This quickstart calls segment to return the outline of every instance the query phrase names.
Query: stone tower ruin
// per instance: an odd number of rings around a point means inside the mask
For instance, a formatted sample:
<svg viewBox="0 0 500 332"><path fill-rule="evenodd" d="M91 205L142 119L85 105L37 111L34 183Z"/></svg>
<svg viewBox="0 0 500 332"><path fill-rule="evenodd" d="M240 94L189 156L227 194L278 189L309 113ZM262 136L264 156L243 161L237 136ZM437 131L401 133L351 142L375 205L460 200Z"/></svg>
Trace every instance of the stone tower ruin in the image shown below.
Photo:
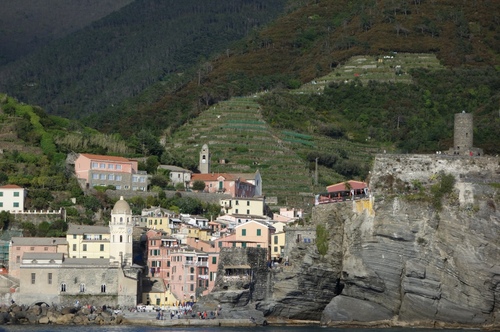
<svg viewBox="0 0 500 332"><path fill-rule="evenodd" d="M456 113L454 117L454 146L449 150L448 154L456 155L473 156L479 156L483 155L482 149L476 148L473 147L473 117L472 113L467 113L466 114L464 110L462 113Z"/></svg>

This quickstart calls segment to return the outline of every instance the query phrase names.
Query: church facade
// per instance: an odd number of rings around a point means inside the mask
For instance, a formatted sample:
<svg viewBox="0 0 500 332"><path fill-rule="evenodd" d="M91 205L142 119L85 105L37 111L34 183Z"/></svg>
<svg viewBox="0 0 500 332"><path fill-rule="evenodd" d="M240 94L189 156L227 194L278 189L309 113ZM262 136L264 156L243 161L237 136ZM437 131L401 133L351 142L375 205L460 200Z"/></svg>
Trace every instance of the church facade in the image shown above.
<svg viewBox="0 0 500 332"><path fill-rule="evenodd" d="M132 264L132 233L133 229L132 212L128 203L121 197L112 210L109 231L104 230L102 226L88 226L80 227L76 226L70 227L67 237L69 245L69 253L25 253L20 264L20 288L13 294L13 298L17 303L29 305L39 302L45 302L51 305L72 305L76 303L98 306L131 307L136 305L140 296L140 281L143 267ZM89 251L89 256L84 255L85 251ZM77 248L78 255L72 249ZM101 248L107 249L101 253Z"/></svg>

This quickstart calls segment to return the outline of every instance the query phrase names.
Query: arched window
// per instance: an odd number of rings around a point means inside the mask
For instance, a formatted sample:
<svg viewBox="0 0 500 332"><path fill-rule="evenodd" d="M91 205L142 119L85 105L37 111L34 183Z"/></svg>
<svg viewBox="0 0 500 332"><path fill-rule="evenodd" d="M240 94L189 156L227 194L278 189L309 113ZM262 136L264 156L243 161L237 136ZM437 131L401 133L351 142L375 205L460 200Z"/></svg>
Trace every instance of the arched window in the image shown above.
<svg viewBox="0 0 500 332"><path fill-rule="evenodd" d="M80 293L84 293L85 291L85 284L81 283L83 284L80 284Z"/></svg>
<svg viewBox="0 0 500 332"><path fill-rule="evenodd" d="M120 223L123 223L123 217L120 217Z"/></svg>
<svg viewBox="0 0 500 332"><path fill-rule="evenodd" d="M107 285L103 284L101 286L101 293L106 293L106 286Z"/></svg>
<svg viewBox="0 0 500 332"><path fill-rule="evenodd" d="M66 292L66 284L65 283L61 283L61 292Z"/></svg>
<svg viewBox="0 0 500 332"><path fill-rule="evenodd" d="M123 241L123 237L124 236L120 235L120 241L118 242L122 243Z"/></svg>

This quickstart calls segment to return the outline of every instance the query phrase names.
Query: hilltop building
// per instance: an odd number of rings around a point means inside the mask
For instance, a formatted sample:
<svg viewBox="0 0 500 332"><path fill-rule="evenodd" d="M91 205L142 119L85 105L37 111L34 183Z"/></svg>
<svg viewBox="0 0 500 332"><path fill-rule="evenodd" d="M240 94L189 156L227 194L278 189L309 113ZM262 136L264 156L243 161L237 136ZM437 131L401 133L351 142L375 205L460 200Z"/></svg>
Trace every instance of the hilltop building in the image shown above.
<svg viewBox="0 0 500 332"><path fill-rule="evenodd" d="M200 151L199 166L200 174L191 174L191 181L188 186L193 186L194 181L204 181L206 186L203 192L214 193L223 193L232 195L234 197L245 197L262 196L262 179L259 170L254 173L211 173L210 166L211 165L209 148L205 143Z"/></svg>
<svg viewBox="0 0 500 332"><path fill-rule="evenodd" d="M205 183L205 187L204 192L213 193L229 194L233 197L251 197L255 196L256 191L256 187L251 183L246 181L246 180L229 173L212 173L208 174L193 174L191 180L191 187L195 181L202 181Z"/></svg>
<svg viewBox="0 0 500 332"><path fill-rule="evenodd" d="M146 191L148 186L149 178L147 172L138 170L138 161L132 160L122 157L88 154L79 154L74 162L75 172L77 178L82 188L91 188L97 186L105 186L112 185L118 190Z"/></svg>

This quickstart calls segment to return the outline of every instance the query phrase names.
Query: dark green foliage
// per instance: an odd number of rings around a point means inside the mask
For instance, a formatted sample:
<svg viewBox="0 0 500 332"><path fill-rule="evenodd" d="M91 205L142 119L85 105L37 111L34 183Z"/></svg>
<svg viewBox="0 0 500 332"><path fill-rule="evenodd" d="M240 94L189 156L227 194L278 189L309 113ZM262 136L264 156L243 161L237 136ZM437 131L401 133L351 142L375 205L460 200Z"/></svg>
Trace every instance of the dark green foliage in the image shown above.
<svg viewBox="0 0 500 332"><path fill-rule="evenodd" d="M151 177L150 183L151 187L156 186L157 186L163 189L166 189L169 183L169 180L163 175L156 174Z"/></svg>
<svg viewBox="0 0 500 332"><path fill-rule="evenodd" d="M0 172L0 186L6 184L8 180L8 175L6 173L2 172Z"/></svg>
<svg viewBox="0 0 500 332"><path fill-rule="evenodd" d="M101 203L99 199L94 196L84 196L83 199L83 206L87 209L95 212L101 207Z"/></svg>
<svg viewBox="0 0 500 332"><path fill-rule="evenodd" d="M37 228L33 223L29 222L23 222L21 225L21 227L23 231L23 236L28 237L35 237L37 233Z"/></svg>
<svg viewBox="0 0 500 332"><path fill-rule="evenodd" d="M487 153L500 153L500 146L491 143L493 136L500 131L500 123L494 119L498 116L498 97L496 93L500 88L500 72L489 69L472 69L432 71L421 69L412 72L415 81L415 85L371 82L365 86L356 81L346 84L333 84L324 90L323 95L299 95L278 93L268 94L260 99L264 109L263 114L268 123L277 128L285 128L301 132L308 132L306 118L317 128L318 132L330 136L344 136L346 132L356 141L365 142L366 140L396 144L400 151L409 153L420 152L431 152L448 149L453 135L453 115L461 110L473 111L483 106L482 111L475 118L476 126L482 129L475 131L475 142L484 147ZM339 169L343 174L364 172L363 170L347 171L352 165L339 165Z"/></svg>
<svg viewBox="0 0 500 332"><path fill-rule="evenodd" d="M329 243L328 245L329 235L325 226L319 223L316 227L316 244L318 251L321 256L325 256L328 251Z"/></svg>
<svg viewBox="0 0 500 332"><path fill-rule="evenodd" d="M19 64L14 71L2 76L7 79L7 92L32 103L42 105L52 113L65 115L74 118L86 114L100 112L103 108L119 104L126 97L136 95L147 87L160 80L165 80L174 72L183 72L203 58L207 58L213 53L227 50L231 42L239 39L260 25L264 24L279 14L283 7L285 0L267 1L257 0L245 1L241 0L233 1L209 2L202 0L173 1L144 0L136 1L116 12L84 29L54 43L38 52ZM33 83L30 87L25 82ZM17 82L24 83L17 86Z"/></svg>
<svg viewBox="0 0 500 332"><path fill-rule="evenodd" d="M13 216L7 211L1 211L0 214L0 228L1 230L5 230L8 229L9 225L14 221L14 216Z"/></svg>
<svg viewBox="0 0 500 332"><path fill-rule="evenodd" d="M197 180L193 182L192 190L202 191L204 190L206 185L204 181L198 180Z"/></svg>

